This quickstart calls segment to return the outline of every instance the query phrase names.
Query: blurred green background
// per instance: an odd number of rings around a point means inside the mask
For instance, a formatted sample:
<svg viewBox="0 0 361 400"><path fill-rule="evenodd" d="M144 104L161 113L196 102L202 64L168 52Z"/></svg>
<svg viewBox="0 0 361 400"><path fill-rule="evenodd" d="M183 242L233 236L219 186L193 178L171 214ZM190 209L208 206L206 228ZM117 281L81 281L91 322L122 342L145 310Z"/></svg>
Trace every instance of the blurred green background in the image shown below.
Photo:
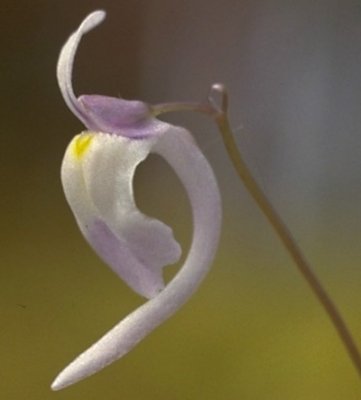
<svg viewBox="0 0 361 400"><path fill-rule="evenodd" d="M183 114L168 116L167 120L189 127L213 166L223 194L224 220L221 244L211 273L192 300L127 356L96 375L61 392L51 393L49 386L58 371L128 313L142 303L96 256L81 237L61 191L59 169L66 144L83 128L63 103L55 78L56 61L62 45L88 12L101 7L109 12L105 23L87 36L79 50L74 75L76 94L97 93L156 102L203 99L211 83L222 80L230 89L232 118L239 145L260 183L290 227L323 282L347 320L357 340L361 344L361 270L361 178L361 5L359 1L215 1L211 0L67 1L1 1L0 30L1 55L0 62L1 206L0 323L0 399L53 399L76 400L114 399L231 400L235 399L354 400L361 398L361 384L332 326L271 230L236 177L214 125L202 116ZM171 225L186 254L192 230L188 201L173 172L158 158L152 157L140 166L134 184L139 208Z"/></svg>

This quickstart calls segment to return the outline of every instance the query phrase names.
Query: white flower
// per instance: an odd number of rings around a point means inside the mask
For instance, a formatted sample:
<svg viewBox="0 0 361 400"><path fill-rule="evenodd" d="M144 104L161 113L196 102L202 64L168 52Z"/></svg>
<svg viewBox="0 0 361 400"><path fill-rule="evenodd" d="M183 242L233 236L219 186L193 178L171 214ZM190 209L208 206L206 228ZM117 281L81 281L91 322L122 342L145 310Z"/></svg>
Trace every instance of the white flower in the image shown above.
<svg viewBox="0 0 361 400"><path fill-rule="evenodd" d="M72 70L75 53L82 35L98 25L105 17L104 11L96 11L88 16L63 47L58 63L57 76L62 95L71 111L83 122L87 129L71 141L65 153L61 174L66 197L83 235L101 258L135 291L150 300L126 317L61 372L52 384L52 389L59 390L93 374L124 355L155 328L175 312L193 293L207 272L213 260L218 243L221 223L221 203L219 191L212 170L188 131L161 121L154 117L149 106L142 102L95 95L75 97L72 87ZM186 190L192 207L194 226L193 238L190 250L184 264L172 281L164 287L162 268L178 260L181 252L179 244L175 241L171 229L160 221L147 217L137 209L133 196L133 179L136 168L151 152L159 154L166 160L178 175Z"/></svg>

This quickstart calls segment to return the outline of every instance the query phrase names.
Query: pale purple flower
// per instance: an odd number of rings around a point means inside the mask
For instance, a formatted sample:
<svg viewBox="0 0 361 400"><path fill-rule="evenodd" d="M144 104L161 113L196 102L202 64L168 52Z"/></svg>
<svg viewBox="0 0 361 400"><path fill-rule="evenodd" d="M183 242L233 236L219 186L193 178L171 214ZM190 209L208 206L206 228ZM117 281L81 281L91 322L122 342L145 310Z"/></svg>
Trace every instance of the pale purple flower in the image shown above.
<svg viewBox="0 0 361 400"><path fill-rule="evenodd" d="M154 117L149 106L142 102L96 95L75 97L72 86L72 73L74 57L81 37L101 22L105 16L104 11L96 11L89 15L82 23L76 32L72 34L62 49L58 63L57 76L62 95L71 111L83 122L87 129L72 140L65 153L61 173L65 195L83 235L101 258L135 291L150 300L126 317L61 372L52 384L53 390L59 390L93 374L124 355L155 328L175 312L193 293L207 272L212 261L218 244L221 221L221 203L219 191L212 170L187 130L161 121ZM161 222L145 215L138 210L133 197L133 179L136 167L152 152L158 154L166 160L178 175L186 190L192 207L194 226L193 238L189 253L184 264L172 281L165 286L162 274L163 267L178 260L181 253L180 247L173 237L172 230Z"/></svg>

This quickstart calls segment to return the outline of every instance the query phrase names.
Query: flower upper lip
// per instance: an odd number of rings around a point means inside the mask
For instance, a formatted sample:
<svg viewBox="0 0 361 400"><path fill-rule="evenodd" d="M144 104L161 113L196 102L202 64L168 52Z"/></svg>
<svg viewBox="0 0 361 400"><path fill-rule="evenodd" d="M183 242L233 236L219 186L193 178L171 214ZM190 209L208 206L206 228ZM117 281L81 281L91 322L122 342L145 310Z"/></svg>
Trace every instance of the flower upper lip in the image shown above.
<svg viewBox="0 0 361 400"><path fill-rule="evenodd" d="M119 98L97 95L82 95L78 99L74 93L72 82L72 75L74 60L78 46L83 35L101 23L105 17L105 11L96 11L88 16L76 31L72 34L60 53L57 69L57 77L59 86L64 99L70 109L83 123L88 129L98 131L134 138L151 136L159 131L159 125L152 115L149 107L146 103L139 101L131 101Z"/></svg>
<svg viewBox="0 0 361 400"><path fill-rule="evenodd" d="M87 114L93 115L106 121L110 119L115 122L121 127L128 127L147 122L151 116L150 107L145 103L140 101L128 100L101 95L81 95L77 100L83 108Z"/></svg>
<svg viewBox="0 0 361 400"><path fill-rule="evenodd" d="M88 129L98 131L129 137L136 137L152 135L152 130L156 124L156 119L152 116L150 108L146 103L139 101L131 101L123 99L100 95L81 95L77 100L79 107L87 117L86 126Z"/></svg>

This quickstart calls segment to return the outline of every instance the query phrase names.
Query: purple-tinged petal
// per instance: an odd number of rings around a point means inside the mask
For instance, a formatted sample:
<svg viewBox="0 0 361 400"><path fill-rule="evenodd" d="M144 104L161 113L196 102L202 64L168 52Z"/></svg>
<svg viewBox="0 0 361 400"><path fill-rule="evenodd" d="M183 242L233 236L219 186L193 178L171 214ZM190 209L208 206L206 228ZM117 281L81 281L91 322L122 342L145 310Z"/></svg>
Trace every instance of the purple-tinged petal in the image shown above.
<svg viewBox="0 0 361 400"><path fill-rule="evenodd" d="M110 133L126 137L135 138L144 138L148 136L156 135L162 123L154 118L151 114L149 107L146 103L138 101L131 101L112 97L97 95L81 95L78 100L85 112L88 120L87 127L90 130Z"/></svg>
<svg viewBox="0 0 361 400"><path fill-rule="evenodd" d="M138 241L128 241L127 238L119 236L112 232L106 223L100 220L96 220L87 230L87 238L92 247L103 260L120 276L137 292L149 298L151 298L158 294L164 287L164 283L161 270L164 263L156 264L151 266L150 263L155 260L148 256L147 252L152 249L149 245L145 245L146 242ZM139 233L144 235L146 241L153 241L155 237L154 232L149 228L147 237L140 229ZM159 251L158 243L154 243L154 251Z"/></svg>
<svg viewBox="0 0 361 400"><path fill-rule="evenodd" d="M171 229L161 222L146 216L137 209L133 196L132 182L137 165L147 157L155 139L134 140L109 134L85 132L75 137L68 147L62 164L62 181L66 197L82 232L90 244L98 254L134 291L148 298L154 297L164 286L162 268L177 261L180 256L180 247L173 237Z"/></svg>

